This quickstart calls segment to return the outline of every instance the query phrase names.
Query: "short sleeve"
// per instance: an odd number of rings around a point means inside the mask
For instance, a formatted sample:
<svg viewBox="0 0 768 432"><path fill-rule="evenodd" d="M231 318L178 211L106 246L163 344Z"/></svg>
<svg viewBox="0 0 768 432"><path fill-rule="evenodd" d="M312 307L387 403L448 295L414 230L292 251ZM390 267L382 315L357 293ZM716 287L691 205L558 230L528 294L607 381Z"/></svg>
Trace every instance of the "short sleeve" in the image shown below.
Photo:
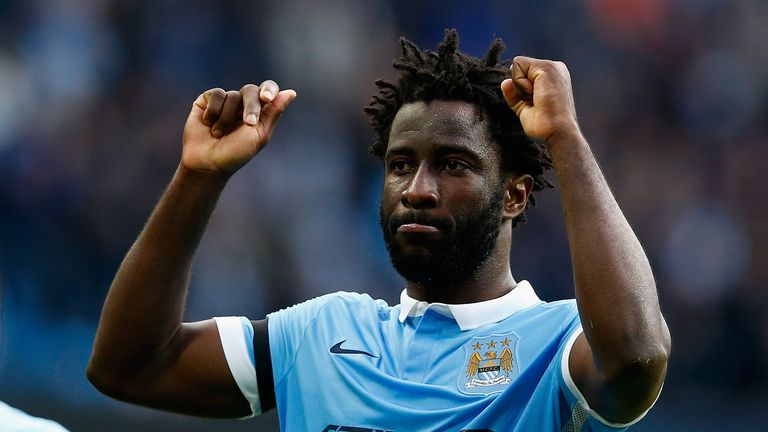
<svg viewBox="0 0 768 432"><path fill-rule="evenodd" d="M4 403L0 401L0 430L7 432L23 432L27 431L48 432L68 432L65 428L59 424L51 420L34 417Z"/></svg>
<svg viewBox="0 0 768 432"><path fill-rule="evenodd" d="M343 293L334 293L318 297L275 312L267 315L268 324L269 342L272 360L274 382L276 386L293 366L296 359L296 355L303 340L307 330L315 321L323 309L339 297Z"/></svg>
<svg viewBox="0 0 768 432"><path fill-rule="evenodd" d="M570 331L557 357L560 364L560 387L571 409L571 418L563 430L567 432L608 431L622 431L640 421L654 405L630 422L620 423L609 421L590 408L585 398L574 382L569 367L569 356L575 342L584 331L580 324Z"/></svg>
<svg viewBox="0 0 768 432"><path fill-rule="evenodd" d="M230 371L240 390L250 405L252 413L247 418L259 415L262 411L255 366L253 340L253 327L250 321L245 317L216 317L214 319L217 325L222 346Z"/></svg>

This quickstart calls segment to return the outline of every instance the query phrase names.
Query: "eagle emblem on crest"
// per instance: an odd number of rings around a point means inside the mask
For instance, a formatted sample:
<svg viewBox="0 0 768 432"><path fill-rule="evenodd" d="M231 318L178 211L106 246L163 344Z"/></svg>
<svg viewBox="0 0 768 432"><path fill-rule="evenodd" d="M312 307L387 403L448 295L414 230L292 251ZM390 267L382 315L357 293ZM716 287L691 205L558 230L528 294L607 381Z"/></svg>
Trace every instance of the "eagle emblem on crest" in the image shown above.
<svg viewBox="0 0 768 432"><path fill-rule="evenodd" d="M464 373L459 378L459 390L465 393L486 395L502 391L519 373L519 369L514 352L519 338L513 332L506 334L481 337L475 337L465 344L465 363Z"/></svg>

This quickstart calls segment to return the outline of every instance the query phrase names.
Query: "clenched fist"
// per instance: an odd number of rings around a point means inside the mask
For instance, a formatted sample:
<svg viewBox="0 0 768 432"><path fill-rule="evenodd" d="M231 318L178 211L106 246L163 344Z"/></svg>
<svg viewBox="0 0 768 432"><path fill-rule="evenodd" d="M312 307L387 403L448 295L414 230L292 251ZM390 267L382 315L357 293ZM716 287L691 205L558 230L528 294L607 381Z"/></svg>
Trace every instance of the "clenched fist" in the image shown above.
<svg viewBox="0 0 768 432"><path fill-rule="evenodd" d="M274 81L266 80L261 85L247 84L238 91L225 91L219 88L212 89L204 92L194 102L184 128L182 163L185 167L195 171L230 175L254 157L267 143L280 116L289 104L297 95L293 90L280 91L278 86Z"/></svg>
<svg viewBox="0 0 768 432"><path fill-rule="evenodd" d="M501 84L501 89L508 104L519 118L526 134L531 137L544 140L546 144L551 144L552 138L561 134L578 133L578 127L569 71L564 63L519 56L514 58L513 63L510 69L511 79L504 80Z"/></svg>

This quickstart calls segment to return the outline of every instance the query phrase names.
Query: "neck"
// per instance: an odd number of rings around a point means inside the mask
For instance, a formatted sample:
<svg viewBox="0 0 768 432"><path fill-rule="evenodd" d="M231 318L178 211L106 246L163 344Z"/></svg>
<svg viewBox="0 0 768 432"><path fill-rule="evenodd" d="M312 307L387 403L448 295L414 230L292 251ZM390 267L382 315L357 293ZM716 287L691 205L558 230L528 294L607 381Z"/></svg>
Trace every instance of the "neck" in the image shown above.
<svg viewBox="0 0 768 432"><path fill-rule="evenodd" d="M516 285L509 266L510 256L511 237L500 235L493 251L486 261L481 266L470 278L460 281L450 281L442 280L439 276L428 282L414 282L408 281L406 289L409 296L417 300L433 303L460 304L480 302L497 298L509 293Z"/></svg>

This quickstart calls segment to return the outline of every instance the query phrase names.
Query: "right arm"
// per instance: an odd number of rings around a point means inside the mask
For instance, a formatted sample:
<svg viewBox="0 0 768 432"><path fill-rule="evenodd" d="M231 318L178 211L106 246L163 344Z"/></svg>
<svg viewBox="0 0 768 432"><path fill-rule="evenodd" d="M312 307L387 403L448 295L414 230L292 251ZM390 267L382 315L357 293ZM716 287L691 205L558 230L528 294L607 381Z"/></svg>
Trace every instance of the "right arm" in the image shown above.
<svg viewBox="0 0 768 432"><path fill-rule="evenodd" d="M248 85L237 91L210 90L200 95L194 103L184 129L182 160L171 182L141 233L121 264L106 298L87 372L88 378L100 391L119 399L152 407L201 416L240 417L251 412L231 375L221 347L217 327L213 320L191 323L182 323L192 259L219 196L230 176L259 152L266 144L280 115L297 94L291 90L280 91L274 82L266 81L260 86Z"/></svg>

